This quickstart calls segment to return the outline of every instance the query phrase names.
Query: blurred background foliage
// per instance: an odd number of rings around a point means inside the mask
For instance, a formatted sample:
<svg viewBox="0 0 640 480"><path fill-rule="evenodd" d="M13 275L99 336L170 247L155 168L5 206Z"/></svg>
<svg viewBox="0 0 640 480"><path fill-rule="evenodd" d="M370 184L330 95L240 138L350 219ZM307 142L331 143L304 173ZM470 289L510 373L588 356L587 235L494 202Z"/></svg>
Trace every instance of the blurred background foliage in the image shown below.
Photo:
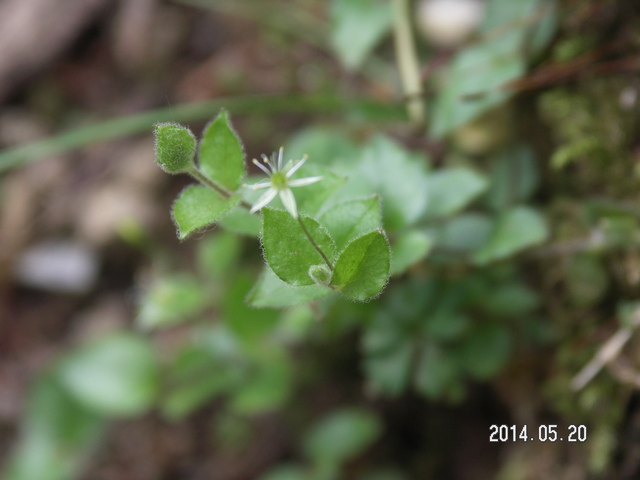
<svg viewBox="0 0 640 480"><path fill-rule="evenodd" d="M635 1L533 0L265 0L0 0L0 173L0 451L7 480L125 479L312 480L505 479L632 479L640 476L640 382L637 329L640 319L639 77L640 7ZM326 180L338 195L374 189L382 198L384 226L390 237L393 257L391 282L380 297L363 305L305 290L292 297L267 270L257 279L263 263L258 241L237 234L255 234L260 225L241 215L226 218L222 226L179 244L169 214L171 201L189 180L164 175L153 162L152 124L167 121L187 123L197 132L223 107L229 111L250 159L284 146L291 159L305 154L334 175ZM585 442L488 441L492 424L526 426L536 435L539 425L586 425L588 434ZM313 196L300 189L299 203L313 212Z"/></svg>

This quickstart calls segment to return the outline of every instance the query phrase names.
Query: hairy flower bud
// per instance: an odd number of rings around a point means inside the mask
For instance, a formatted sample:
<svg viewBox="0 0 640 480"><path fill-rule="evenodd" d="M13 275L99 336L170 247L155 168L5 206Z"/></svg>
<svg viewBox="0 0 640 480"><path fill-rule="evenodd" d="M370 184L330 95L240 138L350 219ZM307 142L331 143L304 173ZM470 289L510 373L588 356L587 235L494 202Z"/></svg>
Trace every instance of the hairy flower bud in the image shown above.
<svg viewBox="0 0 640 480"><path fill-rule="evenodd" d="M323 263L319 265L314 265L310 266L308 272L309 276L313 279L316 284L323 286L327 286L330 284L332 277L332 273L329 267Z"/></svg>
<svg viewBox="0 0 640 480"><path fill-rule="evenodd" d="M187 128L180 125L169 123L159 124L154 126L154 133L156 141L155 146L155 155L156 161L165 172L172 174L183 173L188 171L192 167L196 149L196 139L192 132Z"/></svg>

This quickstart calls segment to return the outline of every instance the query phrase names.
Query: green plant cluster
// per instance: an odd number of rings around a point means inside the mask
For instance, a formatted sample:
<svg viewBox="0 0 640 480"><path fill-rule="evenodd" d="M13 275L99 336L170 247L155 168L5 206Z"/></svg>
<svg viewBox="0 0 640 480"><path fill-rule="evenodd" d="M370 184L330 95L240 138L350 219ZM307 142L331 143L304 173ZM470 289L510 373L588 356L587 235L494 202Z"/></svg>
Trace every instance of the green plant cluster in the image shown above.
<svg viewBox="0 0 640 480"><path fill-rule="evenodd" d="M386 235L382 228L382 212L374 184L363 184L355 189L342 185L347 179L320 168L314 169L324 180L308 190L294 205L294 213L269 207L262 208L260 221L249 206L251 199L238 190L245 175L242 144L230 125L227 114L223 112L206 129L198 150L198 162L194 162L196 147L193 136L187 128L169 124L155 126L157 163L169 173L189 173L203 184L189 187L182 192L173 206L173 217L178 229L178 237L182 239L216 222L224 222L225 217L230 216L230 229L249 235L259 234L267 264L254 294L256 299L262 299L262 305L284 306L326 297L336 291L355 301L367 301L379 294L388 281L391 253ZM282 190L288 180L283 177L279 184L272 180L274 190ZM350 193L336 200L333 194L341 187ZM397 215L407 215L400 210ZM271 176L277 179L278 172Z"/></svg>
<svg viewBox="0 0 640 480"><path fill-rule="evenodd" d="M168 122L154 125L157 163L169 174L188 174L200 183L182 190L171 209L179 240L193 239L196 267L190 270L178 261L155 258L135 319L136 333L120 333L81 347L58 360L32 391L21 443L9 467L10 480L64 480L74 476L110 418L135 417L154 411L167 421L180 421L216 402L216 434L241 451L249 442L254 417L275 412L294 425L295 455L261 476L259 480L404 480L407 472L386 457L357 462L384 442L385 424L382 402L416 395L423 403L460 403L479 382L503 383L513 418L524 419L538 408L590 426L587 471L604 471L611 462L629 388L608 376L571 392L572 378L597 355L603 326L629 332L635 328L640 262L637 251L640 222L629 130L637 117L629 113L622 128L612 120L623 114L617 100L623 85L612 81L552 87L524 106L512 103L513 87L544 54L565 61L574 39L563 40L547 52L563 20L555 2L540 0L490 0L477 37L454 52L446 69L434 82L435 95L426 102L429 139L446 148L436 161L415 145L427 144L367 128L342 128L363 115L361 108L350 108L339 126L313 125L292 135L285 144L283 166L275 155L257 166L270 177L250 173L242 142L224 110L206 127L199 143L189 128ZM346 70L367 75L381 67L373 49L393 28L387 2L333 0L330 7L331 31L327 44ZM320 412L310 413L314 385L339 376L348 369L350 396ZM542 148L536 135L513 131L520 109L536 109L551 131L555 148ZM157 340L162 333L178 331L181 339L171 352L163 352ZM518 468L535 467L535 459L514 456ZM535 384L533 393L507 375Z"/></svg>

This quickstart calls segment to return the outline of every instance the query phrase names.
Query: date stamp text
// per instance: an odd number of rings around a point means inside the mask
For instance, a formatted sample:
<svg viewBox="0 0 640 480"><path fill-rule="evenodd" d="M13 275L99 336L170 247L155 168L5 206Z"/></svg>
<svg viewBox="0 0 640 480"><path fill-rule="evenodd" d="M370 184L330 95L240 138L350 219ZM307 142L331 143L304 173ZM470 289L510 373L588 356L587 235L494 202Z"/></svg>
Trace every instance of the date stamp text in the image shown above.
<svg viewBox="0 0 640 480"><path fill-rule="evenodd" d="M491 425L489 435L489 442L585 442L587 439L587 427L584 425L569 425L565 427L561 427L557 425L550 424L548 425L541 425L536 428L530 428L526 425L521 426L513 425Z"/></svg>

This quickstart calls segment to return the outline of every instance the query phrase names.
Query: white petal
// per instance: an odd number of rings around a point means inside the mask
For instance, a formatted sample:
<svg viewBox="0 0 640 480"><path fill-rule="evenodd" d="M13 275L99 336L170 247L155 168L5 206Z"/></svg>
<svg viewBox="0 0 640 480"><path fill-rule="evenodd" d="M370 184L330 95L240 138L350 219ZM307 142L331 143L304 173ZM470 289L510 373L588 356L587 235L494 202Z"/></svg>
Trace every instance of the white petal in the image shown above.
<svg viewBox="0 0 640 480"><path fill-rule="evenodd" d="M298 217L297 207L294 195L290 189L284 189L279 191L280 198L283 204L287 211L291 214L293 218L297 219Z"/></svg>
<svg viewBox="0 0 640 480"><path fill-rule="evenodd" d="M271 174L270 170L269 170L256 159L251 160L254 164L255 165L268 175L272 175Z"/></svg>
<svg viewBox="0 0 640 480"><path fill-rule="evenodd" d="M276 171L275 167L269 159L267 155L266 154L262 154L261 156L265 164L269 167L270 171L270 172L267 173L270 175L274 172Z"/></svg>
<svg viewBox="0 0 640 480"><path fill-rule="evenodd" d="M272 201L278 193L276 189L271 188L261 196L258 200L252 207L250 211L252 214L264 207Z"/></svg>
<svg viewBox="0 0 640 480"><path fill-rule="evenodd" d="M272 186L271 182L260 182L258 183L249 185L245 184L243 186L250 189L255 190L266 188L268 188Z"/></svg>
<svg viewBox="0 0 640 480"><path fill-rule="evenodd" d="M288 184L291 187L298 187L308 185L316 182L321 180L324 177L320 176L315 176L313 177L308 177L289 181Z"/></svg>
<svg viewBox="0 0 640 480"><path fill-rule="evenodd" d="M293 165L293 166L286 174L287 178L290 178L305 162L307 158L306 154L303 158Z"/></svg>
<svg viewBox="0 0 640 480"><path fill-rule="evenodd" d="M282 171L283 155L283 147L281 146L279 150L278 158L277 162L277 166L278 170Z"/></svg>

